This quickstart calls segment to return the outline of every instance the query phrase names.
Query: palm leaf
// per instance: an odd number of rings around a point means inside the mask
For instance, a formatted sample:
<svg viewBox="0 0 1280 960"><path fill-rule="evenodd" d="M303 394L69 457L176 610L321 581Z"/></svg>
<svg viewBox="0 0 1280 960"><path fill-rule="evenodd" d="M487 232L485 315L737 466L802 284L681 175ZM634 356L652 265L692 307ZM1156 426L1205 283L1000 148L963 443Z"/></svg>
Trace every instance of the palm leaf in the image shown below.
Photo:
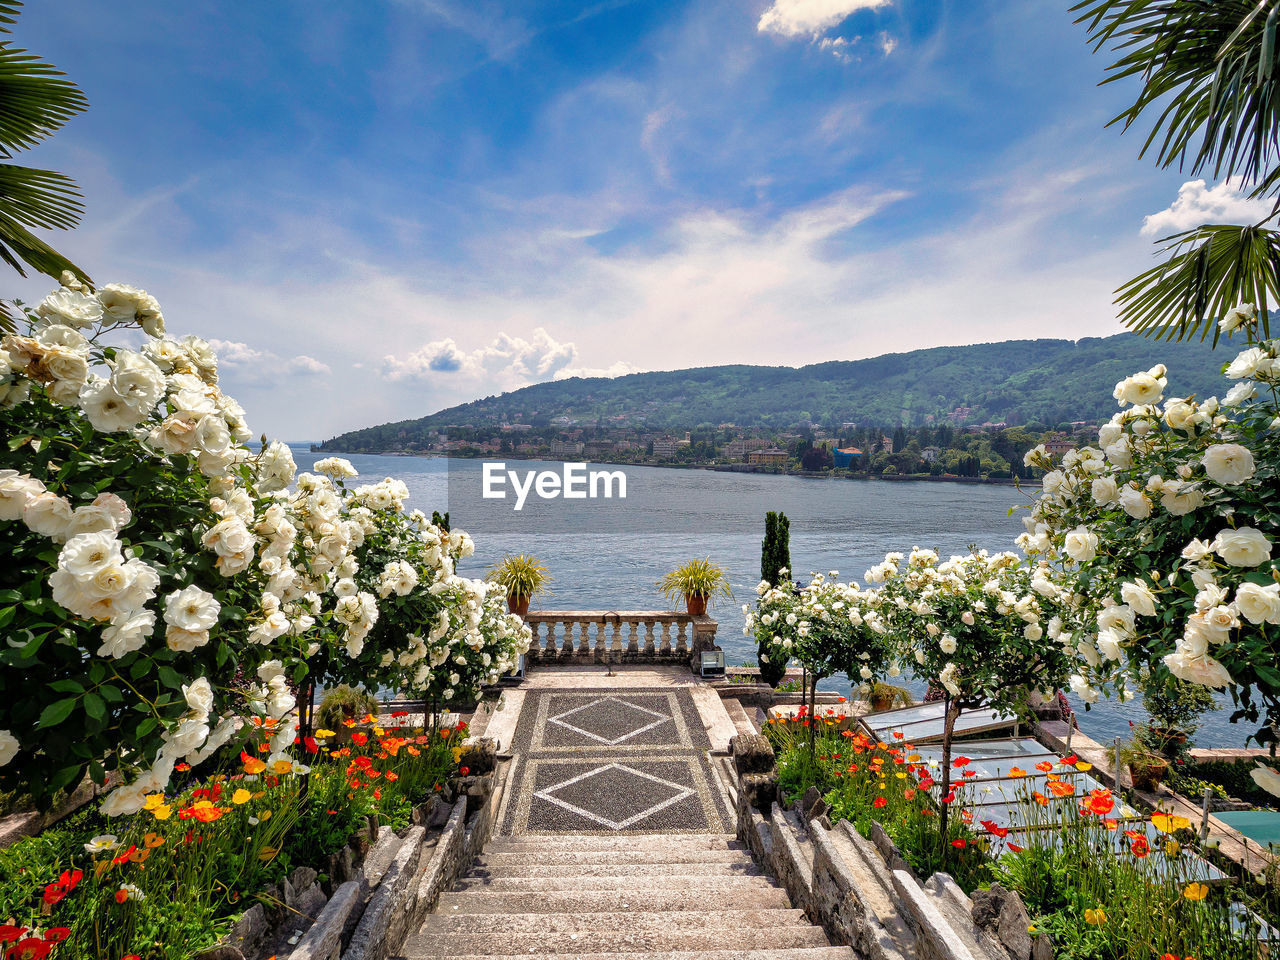
<svg viewBox="0 0 1280 960"><path fill-rule="evenodd" d="M1219 334L1216 320L1243 302L1256 304L1262 336L1269 336L1268 302L1280 302L1280 233L1261 226L1207 225L1166 238L1161 252L1169 255L1164 263L1131 280L1117 291L1121 322L1138 332L1164 340L1205 339L1211 334L1216 347Z"/></svg>
<svg viewBox="0 0 1280 960"><path fill-rule="evenodd" d="M61 173L0 163L0 211L28 227L51 229L58 228L67 229L76 226L83 209L83 205L73 180Z"/></svg>
<svg viewBox="0 0 1280 960"><path fill-rule="evenodd" d="M7 214L0 212L0 259L10 265L22 276L27 275L23 267L24 263L49 276L57 278L65 271L70 271L85 281L89 280L87 273L33 234Z"/></svg>
<svg viewBox="0 0 1280 960"><path fill-rule="evenodd" d="M49 136L73 117L87 109L88 103L82 92L57 69L24 50L0 42L0 154L11 157L14 151L29 148Z"/></svg>
<svg viewBox="0 0 1280 960"><path fill-rule="evenodd" d="M1280 72L1277 62L1280 57L1280 6L1273 0L1113 0L1080 0L1072 8L1086 28L1095 51L1109 45L1119 57L1107 67L1106 84L1137 77L1144 84L1132 105L1110 121L1128 130L1149 110L1159 110L1141 150L1142 156L1154 149L1159 166L1185 168L1190 175L1235 176L1255 186L1255 194L1274 191L1280 182L1273 168L1280 159Z"/></svg>

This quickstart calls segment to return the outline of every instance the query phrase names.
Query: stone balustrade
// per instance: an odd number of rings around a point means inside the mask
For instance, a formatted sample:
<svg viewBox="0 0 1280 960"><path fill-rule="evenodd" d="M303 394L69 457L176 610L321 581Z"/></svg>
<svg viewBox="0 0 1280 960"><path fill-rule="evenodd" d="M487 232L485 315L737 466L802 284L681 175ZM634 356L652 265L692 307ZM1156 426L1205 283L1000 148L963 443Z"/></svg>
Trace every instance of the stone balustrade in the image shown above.
<svg viewBox="0 0 1280 960"><path fill-rule="evenodd" d="M674 611L586 611L553 610L531 612L524 616L534 635L526 659L530 666L545 666L561 664L658 664L687 663L696 670L700 652L714 650L717 623L713 618Z"/></svg>

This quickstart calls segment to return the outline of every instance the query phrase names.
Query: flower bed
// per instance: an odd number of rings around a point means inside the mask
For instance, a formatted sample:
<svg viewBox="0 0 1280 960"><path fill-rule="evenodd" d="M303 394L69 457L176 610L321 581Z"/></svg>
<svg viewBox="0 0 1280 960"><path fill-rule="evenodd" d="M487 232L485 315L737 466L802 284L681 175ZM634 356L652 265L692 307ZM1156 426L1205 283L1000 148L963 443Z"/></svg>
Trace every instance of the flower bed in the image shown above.
<svg viewBox="0 0 1280 960"><path fill-rule="evenodd" d="M925 876L945 866L967 893L998 882L1023 898L1036 930L1051 935L1057 957L1079 959L1251 958L1266 955L1243 908L1266 911L1266 905L1239 887L1217 887L1199 882L1188 821L1157 814L1143 819L1103 788L1078 797L1079 802L1053 802L1077 795L1071 775L1079 766L1073 757L1042 765L1051 797L1026 789L1019 798L1030 829L1014 834L965 807L975 790L966 757L955 757L956 784L949 805L955 811L942 837L938 812L944 804L936 769L924 763L909 742L877 743L823 718L772 722L764 730L776 750L780 791L793 801L815 786L823 795L831 820L847 820L866 837L879 822L917 875ZM809 753L809 730L815 729L816 753ZM1150 842L1146 823L1153 824L1158 841Z"/></svg>
<svg viewBox="0 0 1280 960"><path fill-rule="evenodd" d="M277 913L283 881L301 865L316 869L323 884L342 880L327 875L330 858L367 826L369 816L398 829L408 825L412 808L447 788L452 778L469 774L461 741L466 727L431 730L403 728L401 717L382 727L368 718L344 731L319 731L313 743L299 743L296 752L308 761L270 759L272 722L257 725L243 752L217 772L147 796L142 812L110 820L93 808L77 814L58 826L0 851L0 902L5 905L0 937L14 960L90 956L122 960L177 960L216 944L245 910L258 903Z"/></svg>

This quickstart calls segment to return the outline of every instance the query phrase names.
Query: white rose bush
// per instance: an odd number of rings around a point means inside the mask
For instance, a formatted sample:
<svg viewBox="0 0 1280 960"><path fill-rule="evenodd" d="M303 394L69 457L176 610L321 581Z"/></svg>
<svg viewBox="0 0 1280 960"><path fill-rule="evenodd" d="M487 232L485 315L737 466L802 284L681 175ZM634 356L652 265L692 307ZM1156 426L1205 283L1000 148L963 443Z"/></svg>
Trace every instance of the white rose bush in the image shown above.
<svg viewBox="0 0 1280 960"><path fill-rule="evenodd" d="M433 527L420 512L405 513L405 485L392 479L348 489L351 465L331 458L297 479L289 448L273 442L251 451L243 409L218 387L217 358L205 340L170 337L155 298L135 288L113 283L92 291L67 275L64 285L27 313L18 331L0 339L0 547L6 559L0 580L0 789L30 792L39 804L89 774L100 783L114 769L123 781L102 803L107 815L133 815L166 789L175 768L199 764L267 730L266 763L286 763L308 711L297 695L319 683L349 681L419 692L430 699L467 699L508 671L529 643L529 630L488 595L483 582L457 577L454 564L473 549L467 536Z"/></svg>
<svg viewBox="0 0 1280 960"><path fill-rule="evenodd" d="M1255 341L1253 308L1248 305L1230 312L1220 323L1223 333L1245 337L1248 345L1224 367L1224 397L1171 397L1169 373L1163 366L1124 379L1114 390L1120 409L1100 430L1097 446L1070 451L1056 464L1039 447L1027 455L1028 462L1047 470L1043 492L1024 521L1027 530L1018 543L1028 554L1053 564L1062 589L1054 635L1079 656L1080 667L1071 687L1089 702L1102 692L1127 691L1153 674L1172 674L1182 680L1230 692L1240 707L1234 718L1269 725L1280 722L1280 579L1274 542L1280 531L1280 351L1276 341ZM1256 736L1264 742L1275 735L1266 726Z"/></svg>
<svg viewBox="0 0 1280 960"><path fill-rule="evenodd" d="M810 679L808 713L813 714L818 681L839 673L847 674L863 693L869 692L871 683L885 676L897 676L900 672L887 638L887 631L874 608L868 604L868 594L852 582L841 582L835 570L826 575L814 573L806 586L799 587L787 579L776 585L761 580L757 587L758 602L755 611L744 605L744 635L753 635L765 661L785 664L793 658L805 666Z"/></svg>

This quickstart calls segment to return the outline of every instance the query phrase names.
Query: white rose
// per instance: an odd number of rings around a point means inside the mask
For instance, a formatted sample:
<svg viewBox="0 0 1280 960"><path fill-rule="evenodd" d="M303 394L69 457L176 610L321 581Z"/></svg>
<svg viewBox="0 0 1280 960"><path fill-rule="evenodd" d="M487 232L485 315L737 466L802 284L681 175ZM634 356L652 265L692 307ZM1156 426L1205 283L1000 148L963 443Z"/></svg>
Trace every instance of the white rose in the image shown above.
<svg viewBox="0 0 1280 960"><path fill-rule="evenodd" d="M942 651L947 654L953 654L957 648L957 642L955 637L948 633L942 636L939 642L939 646Z"/></svg>
<svg viewBox="0 0 1280 960"><path fill-rule="evenodd" d="M1151 513L1151 502L1145 492L1127 484L1119 493L1119 502L1125 513L1136 519L1141 519L1149 517Z"/></svg>
<svg viewBox="0 0 1280 960"><path fill-rule="evenodd" d="M1155 596L1145 584L1134 582L1126 582L1121 585L1121 596L1123 600L1136 614L1144 616L1154 616L1156 612L1156 603ZM1132 619L1129 625L1132 629Z"/></svg>
<svg viewBox="0 0 1280 960"><path fill-rule="evenodd" d="M1104 630L1099 633L1097 641L1097 647L1104 657L1112 661L1120 661L1122 654L1121 638L1113 630Z"/></svg>
<svg viewBox="0 0 1280 960"><path fill-rule="evenodd" d="M1253 454L1246 448L1238 444L1216 444L1207 449L1202 459L1206 472L1210 478L1224 486L1237 484L1254 477L1255 465Z"/></svg>
<svg viewBox="0 0 1280 960"><path fill-rule="evenodd" d="M1213 543L1213 549L1224 561L1233 566L1242 567L1257 566L1270 558L1272 546L1270 540L1259 530L1249 527L1242 527L1235 529L1226 528L1219 532Z"/></svg>
<svg viewBox="0 0 1280 960"><path fill-rule="evenodd" d="M283 677L285 671L281 660L269 660L260 665L257 670L257 674L260 680L264 683L268 683L274 677Z"/></svg>
<svg viewBox="0 0 1280 960"><path fill-rule="evenodd" d="M145 415L133 407L117 391L110 380L96 378L89 381L80 391L79 402L81 408L95 430L105 433L120 432L133 429Z"/></svg>
<svg viewBox="0 0 1280 960"><path fill-rule="evenodd" d="M1101 505L1109 505L1118 502L1118 485L1114 478L1109 476L1096 478L1091 485L1091 495L1095 502Z"/></svg>
<svg viewBox="0 0 1280 960"><path fill-rule="evenodd" d="M117 352L110 381L117 394L137 412L140 420L147 417L165 395L166 381L163 372L147 357L132 351L122 350Z"/></svg>
<svg viewBox="0 0 1280 960"><path fill-rule="evenodd" d="M1248 621L1254 624L1268 623L1280 625L1280 584L1272 584L1265 586L1247 581L1236 590L1235 606Z"/></svg>
<svg viewBox="0 0 1280 960"><path fill-rule="evenodd" d="M214 694L210 683L206 677L200 677L191 684L182 686L182 693L190 709L196 714L207 718L213 708Z"/></svg>
<svg viewBox="0 0 1280 960"><path fill-rule="evenodd" d="M20 744L16 737L8 730L0 730L0 766L4 766L10 763L20 750Z"/></svg>
<svg viewBox="0 0 1280 960"><path fill-rule="evenodd" d="M207 631L217 623L221 605L211 594L197 586L193 585L171 593L166 599L164 619L167 624L188 631Z"/></svg>
<svg viewBox="0 0 1280 960"><path fill-rule="evenodd" d="M1251 773L1251 777L1258 786L1272 795L1280 796L1280 773L1270 767L1259 765Z"/></svg>
<svg viewBox="0 0 1280 960"><path fill-rule="evenodd" d="M1098 436L1099 444L1104 450L1114 444L1123 435L1123 427L1119 424L1113 421L1103 425L1099 430Z"/></svg>
<svg viewBox="0 0 1280 960"><path fill-rule="evenodd" d="M1241 305L1233 309L1223 316L1219 323L1221 331L1228 334L1245 325L1253 323L1256 315L1256 306L1250 303Z"/></svg>
<svg viewBox="0 0 1280 960"><path fill-rule="evenodd" d="M1205 558L1211 553L1213 549L1212 545L1205 541L1200 539L1194 539L1182 549L1181 554L1183 559L1193 562L1197 562Z"/></svg>
<svg viewBox="0 0 1280 960"><path fill-rule="evenodd" d="M0 470L0 520L12 521L22 519L28 499L46 491L42 482L15 470Z"/></svg>
<svg viewBox="0 0 1280 960"><path fill-rule="evenodd" d="M1273 362L1267 352L1259 347L1251 347L1243 351L1233 360L1224 373L1227 378L1235 380L1244 380L1255 379L1261 373L1269 371Z"/></svg>
<svg viewBox="0 0 1280 960"><path fill-rule="evenodd" d="M143 611L130 614L113 621L103 630L102 643L96 653L103 657L121 658L134 651L141 648L154 629L156 617L152 611Z"/></svg>
<svg viewBox="0 0 1280 960"><path fill-rule="evenodd" d="M23 510L23 519L29 529L38 534L62 542L66 540L73 517L72 507L67 500L51 492L45 491L29 497Z"/></svg>
<svg viewBox="0 0 1280 960"><path fill-rule="evenodd" d="M1226 687L1232 683L1232 678L1223 664L1210 656L1194 657L1188 656L1181 652L1177 651L1165 656L1163 661L1173 674L1179 678L1188 682L1219 689Z"/></svg>
<svg viewBox="0 0 1280 960"><path fill-rule="evenodd" d="M1221 406L1228 407L1237 406L1257 396L1257 392L1253 382L1243 381L1236 384L1230 389L1221 402Z"/></svg>
<svg viewBox="0 0 1280 960"><path fill-rule="evenodd" d="M1195 415L1197 411L1197 405L1193 402L1179 398L1172 398L1165 404L1164 419L1167 425L1173 429L1185 431L1191 431L1195 425Z"/></svg>
<svg viewBox="0 0 1280 960"><path fill-rule="evenodd" d="M1078 563L1084 563L1093 559L1096 555L1099 541L1097 535L1084 526L1079 526L1067 533L1064 542L1064 552Z"/></svg>

